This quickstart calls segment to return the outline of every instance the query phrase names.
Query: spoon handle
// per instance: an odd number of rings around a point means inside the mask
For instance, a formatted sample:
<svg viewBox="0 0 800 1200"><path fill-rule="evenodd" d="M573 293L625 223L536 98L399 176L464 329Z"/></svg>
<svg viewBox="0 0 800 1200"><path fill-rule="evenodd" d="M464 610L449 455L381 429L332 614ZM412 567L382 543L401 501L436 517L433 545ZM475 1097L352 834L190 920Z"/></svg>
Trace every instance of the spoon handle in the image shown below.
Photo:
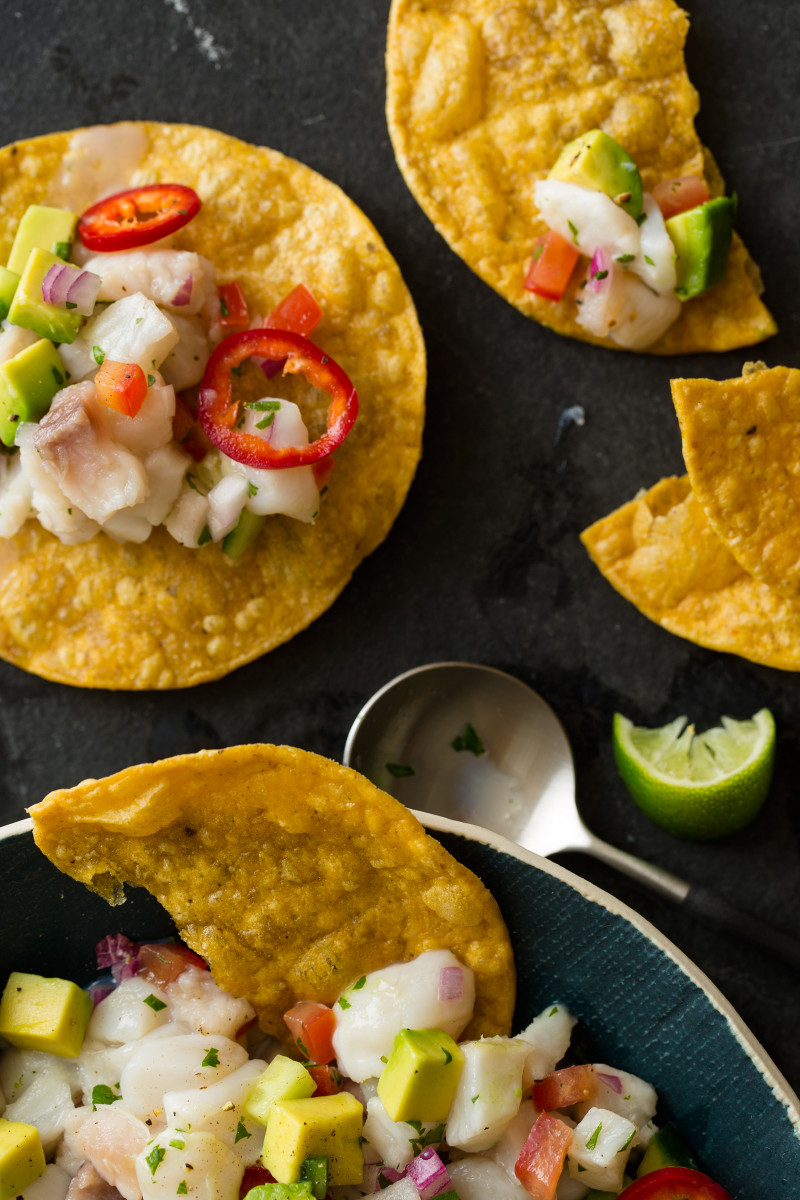
<svg viewBox="0 0 800 1200"><path fill-rule="evenodd" d="M770 953L795 969L800 971L800 942L792 936L772 926L755 915L738 908L707 888L693 885L663 869L616 848L590 833L581 849L608 863L640 884L647 887L680 906L685 911L707 924L717 927Z"/></svg>

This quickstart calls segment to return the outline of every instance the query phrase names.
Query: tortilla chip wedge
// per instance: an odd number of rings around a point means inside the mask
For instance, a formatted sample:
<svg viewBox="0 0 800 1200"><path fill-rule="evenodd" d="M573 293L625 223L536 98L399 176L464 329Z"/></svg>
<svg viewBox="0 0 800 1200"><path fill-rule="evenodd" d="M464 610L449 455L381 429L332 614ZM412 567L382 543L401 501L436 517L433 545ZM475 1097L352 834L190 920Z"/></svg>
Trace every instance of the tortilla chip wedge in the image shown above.
<svg viewBox="0 0 800 1200"><path fill-rule="evenodd" d="M468 1036L508 1032L514 1007L515 974L509 937L496 903L478 878L449 855L405 807L352 770L296 748L248 745L136 766L104 779L53 792L30 810L37 845L58 868L115 903L121 902L123 883L147 888L171 914L187 944L206 959L219 985L252 1001L264 1030L285 1037L282 1015L299 998L332 1003L343 988L365 973L432 948L448 948L475 971L477 1001Z"/></svg>
<svg viewBox="0 0 800 1200"><path fill-rule="evenodd" d="M690 18L671 0L633 0L612 6L602 0L564 0L556 6L492 0L392 0L387 43L387 119L397 161L413 195L446 241L483 280L528 316L563 334L615 348L608 339L596 339L574 321L574 300L554 302L537 297L523 288L526 261L545 226L533 202L533 183L548 174L565 143L598 126L621 143L639 166L646 191L663 179L703 174L713 197L725 189L711 155L702 146L693 127L699 100L686 72L683 49ZM647 352L659 354L720 351L760 341L776 332L775 322L760 300L759 272L735 233L725 282L685 304L676 323Z"/></svg>
<svg viewBox="0 0 800 1200"><path fill-rule="evenodd" d="M800 600L791 601L746 573L717 535L692 489L688 476L667 478L588 528L580 535L584 545L604 577L646 616L672 633L713 650L726 651L765 665L787 670L800 670Z"/></svg>
<svg viewBox="0 0 800 1200"><path fill-rule="evenodd" d="M800 596L800 370L783 367L750 371L741 377L719 382L707 379L672 379L672 395L680 425L684 457L693 490L717 534L748 573L792 600Z"/></svg>
<svg viewBox="0 0 800 1200"><path fill-rule="evenodd" d="M308 284L324 312L313 339L344 368L359 392L360 415L350 436L335 454L335 467L317 520L311 525L282 516L270 517L254 545L237 560L226 557L218 543L188 550L159 526L146 542L119 544L103 533L80 545L65 545L30 519L12 539L0 541L0 657L45 678L80 686L125 689L174 688L216 679L287 640L320 615L341 592L358 563L384 539L403 502L419 460L424 412L425 350L413 303L396 264L370 222L339 188L309 168L274 151L204 128L148 122L107 128L142 131L146 150L132 174L106 190L158 181L186 183L199 193L203 206L198 216L174 237L177 247L196 251L214 261L219 283L240 280L251 311L263 319L300 282ZM0 261L6 261L17 223L29 203L70 204L79 210L89 199L72 195L63 167L73 135L57 133L0 149ZM329 398L301 382L275 376L268 394L297 400L318 436Z"/></svg>

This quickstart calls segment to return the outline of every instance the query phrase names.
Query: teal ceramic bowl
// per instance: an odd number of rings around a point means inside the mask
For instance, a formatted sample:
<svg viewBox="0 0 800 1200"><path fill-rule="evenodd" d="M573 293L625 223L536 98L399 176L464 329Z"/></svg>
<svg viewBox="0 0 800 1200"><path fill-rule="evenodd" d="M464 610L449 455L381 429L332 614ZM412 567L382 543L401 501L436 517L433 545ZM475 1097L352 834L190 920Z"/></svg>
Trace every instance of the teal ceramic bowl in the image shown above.
<svg viewBox="0 0 800 1200"><path fill-rule="evenodd" d="M519 976L515 1028L522 1027L547 1004L563 1001L581 1020L576 1034L588 1061L604 1061L644 1077L656 1087L661 1100L660 1119L673 1121L706 1170L729 1190L734 1200L786 1200L800 1193L800 1103L780 1073L718 990L680 951L625 905L564 869L478 827L418 814L452 854L479 875L496 897L512 936ZM134 939L165 937L175 932L169 917L147 892L131 890L123 907L114 909L54 868L35 848L29 820L0 829L0 879L6 902L6 920L0 946L0 977L13 969L89 980L95 973L93 947L105 934L119 930Z"/></svg>

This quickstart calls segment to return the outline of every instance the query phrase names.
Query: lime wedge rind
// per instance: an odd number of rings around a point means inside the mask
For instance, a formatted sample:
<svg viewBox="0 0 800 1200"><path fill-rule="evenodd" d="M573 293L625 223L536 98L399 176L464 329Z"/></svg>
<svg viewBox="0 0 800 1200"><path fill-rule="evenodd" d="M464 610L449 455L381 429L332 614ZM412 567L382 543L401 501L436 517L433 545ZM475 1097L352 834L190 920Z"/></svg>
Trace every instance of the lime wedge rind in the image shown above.
<svg viewBox="0 0 800 1200"><path fill-rule="evenodd" d="M698 840L726 836L739 831L752 821L766 798L774 767L775 727L771 712L763 708L750 719L738 720L724 716L719 726L698 734L683 716L656 730L636 726L621 714L615 714L613 730L614 753L622 778L639 807L658 824L676 835Z"/></svg>

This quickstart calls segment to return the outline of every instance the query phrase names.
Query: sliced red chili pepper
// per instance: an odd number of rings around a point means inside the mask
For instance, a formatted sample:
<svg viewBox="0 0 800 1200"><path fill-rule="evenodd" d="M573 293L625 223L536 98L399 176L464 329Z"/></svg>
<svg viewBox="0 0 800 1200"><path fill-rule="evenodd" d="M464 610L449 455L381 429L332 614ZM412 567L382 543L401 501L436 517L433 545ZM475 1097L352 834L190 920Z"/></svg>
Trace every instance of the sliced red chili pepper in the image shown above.
<svg viewBox="0 0 800 1200"><path fill-rule="evenodd" d="M209 359L198 396L198 415L202 428L212 443L231 459L256 468L284 468L312 464L326 457L344 440L354 424L358 411L358 398L356 390L346 374L333 360L311 341L296 333L261 328L228 335L216 348ZM300 373L313 385L331 396L325 433L307 446L273 448L267 439L235 428L239 407L232 395L231 371L250 356L285 360L284 373Z"/></svg>
<svg viewBox="0 0 800 1200"><path fill-rule="evenodd" d="M227 329L246 329L250 322L247 304L239 281L235 280L218 288L218 292L220 300L220 325Z"/></svg>
<svg viewBox="0 0 800 1200"><path fill-rule="evenodd" d="M160 183L126 190L105 198L88 208L79 219L78 230L81 240L87 249L99 252L123 250L147 245L175 232L189 222L200 210L201 202L194 190L182 184Z"/></svg>
<svg viewBox="0 0 800 1200"><path fill-rule="evenodd" d="M626 1187L620 1194L618 1200L732 1200L730 1194L720 1185L708 1176L693 1169L679 1166L669 1166L649 1172Z"/></svg>

